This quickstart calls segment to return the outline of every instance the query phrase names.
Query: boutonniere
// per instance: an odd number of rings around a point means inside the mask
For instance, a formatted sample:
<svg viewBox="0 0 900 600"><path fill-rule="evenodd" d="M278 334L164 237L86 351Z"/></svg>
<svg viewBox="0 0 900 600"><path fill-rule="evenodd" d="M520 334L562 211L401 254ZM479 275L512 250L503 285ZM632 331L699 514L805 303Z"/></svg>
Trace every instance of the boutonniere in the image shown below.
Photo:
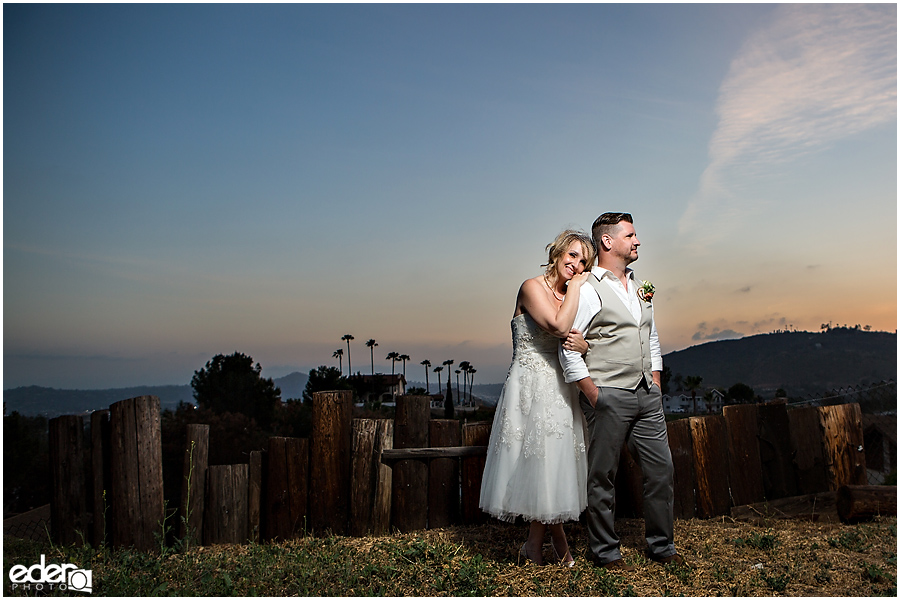
<svg viewBox="0 0 900 600"><path fill-rule="evenodd" d="M638 290L638 295L640 299L650 303L652 299L655 292L655 286L648 280L643 280Z"/></svg>

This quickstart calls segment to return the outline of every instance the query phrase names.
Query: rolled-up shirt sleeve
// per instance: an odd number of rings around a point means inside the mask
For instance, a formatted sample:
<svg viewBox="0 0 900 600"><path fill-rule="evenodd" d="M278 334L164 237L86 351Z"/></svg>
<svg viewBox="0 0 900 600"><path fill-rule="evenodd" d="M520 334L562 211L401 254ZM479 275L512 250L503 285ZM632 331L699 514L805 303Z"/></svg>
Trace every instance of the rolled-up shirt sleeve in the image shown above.
<svg viewBox="0 0 900 600"><path fill-rule="evenodd" d="M579 304L572 327L584 333L593 318L600 309L600 302L599 297L591 285L584 283L580 289ZM589 377L589 372L582 355L575 351L563 349L562 343L560 343L558 352L566 383L571 383Z"/></svg>
<svg viewBox="0 0 900 600"><path fill-rule="evenodd" d="M662 371L663 365L662 355L655 322L655 313L651 315L651 325L649 341L650 345L651 371ZM651 311L653 311L652 306L651 307Z"/></svg>

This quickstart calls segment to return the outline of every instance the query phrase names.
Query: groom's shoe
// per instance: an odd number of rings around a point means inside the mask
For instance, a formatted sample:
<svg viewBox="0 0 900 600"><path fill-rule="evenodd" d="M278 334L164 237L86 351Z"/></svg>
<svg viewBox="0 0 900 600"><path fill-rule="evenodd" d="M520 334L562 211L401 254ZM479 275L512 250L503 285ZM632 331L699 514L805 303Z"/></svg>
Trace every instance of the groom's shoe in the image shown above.
<svg viewBox="0 0 900 600"><path fill-rule="evenodd" d="M634 566L628 564L621 558L610 561L604 561L588 550L587 556L588 560L598 567L613 571L626 572L636 571Z"/></svg>
<svg viewBox="0 0 900 600"><path fill-rule="evenodd" d="M670 564L674 564L678 566L686 565L685 561L681 555L677 553L664 557L659 557L652 554L648 550L647 557L651 560L665 565Z"/></svg>

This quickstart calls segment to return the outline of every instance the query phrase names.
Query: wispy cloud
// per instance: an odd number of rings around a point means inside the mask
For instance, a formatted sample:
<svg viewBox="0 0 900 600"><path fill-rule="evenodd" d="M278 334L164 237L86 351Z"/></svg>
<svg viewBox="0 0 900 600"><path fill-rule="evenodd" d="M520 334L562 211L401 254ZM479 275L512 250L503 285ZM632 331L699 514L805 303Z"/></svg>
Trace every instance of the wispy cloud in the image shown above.
<svg viewBox="0 0 900 600"><path fill-rule="evenodd" d="M744 192L744 184L776 165L829 147L834 142L896 118L896 6L892 4L801 4L779 6L770 25L750 36L734 60L720 88L717 105L718 125L709 143L709 163L701 177L698 190L679 222L680 234L691 235L701 227L707 232L714 228L724 238L757 203Z"/></svg>

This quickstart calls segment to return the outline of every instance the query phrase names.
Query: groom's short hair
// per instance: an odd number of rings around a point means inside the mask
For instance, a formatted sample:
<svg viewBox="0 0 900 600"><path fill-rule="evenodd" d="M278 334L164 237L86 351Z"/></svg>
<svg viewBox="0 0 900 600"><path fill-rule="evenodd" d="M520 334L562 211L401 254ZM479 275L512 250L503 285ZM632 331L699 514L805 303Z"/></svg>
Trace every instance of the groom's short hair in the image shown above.
<svg viewBox="0 0 900 600"><path fill-rule="evenodd" d="M598 253L602 247L601 243L601 239L604 234L613 234L617 229L620 222L624 221L633 224L633 219L630 213L616 212L608 212L599 216L593 223L591 232L594 245Z"/></svg>

